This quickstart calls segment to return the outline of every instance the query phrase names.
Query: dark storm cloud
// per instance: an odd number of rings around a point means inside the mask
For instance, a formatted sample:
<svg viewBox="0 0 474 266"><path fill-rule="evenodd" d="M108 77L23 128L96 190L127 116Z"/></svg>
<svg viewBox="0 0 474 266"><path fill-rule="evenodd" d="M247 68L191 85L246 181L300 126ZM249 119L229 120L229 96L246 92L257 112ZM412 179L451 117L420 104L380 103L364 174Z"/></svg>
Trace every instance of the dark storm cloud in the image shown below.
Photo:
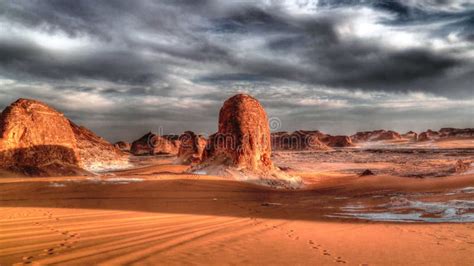
<svg viewBox="0 0 474 266"><path fill-rule="evenodd" d="M148 83L154 78L159 76L157 67L152 67L152 62L148 59L126 50L117 50L113 51L101 50L84 54L72 55L58 55L52 52L46 51L34 44L20 41L14 42L5 39L0 45L0 67L6 76L25 75L30 75L38 78L61 79L76 79L80 78L103 79L109 80L120 83L126 83L139 84Z"/></svg>
<svg viewBox="0 0 474 266"><path fill-rule="evenodd" d="M184 64L180 60L198 63L205 62L224 65L232 72L253 71L249 75L276 78L285 78L289 80L350 87L355 85L363 89L377 89L392 88L405 90L410 88L410 81L432 76L442 77L445 71L463 64L462 60L449 53L438 53L422 48L393 51L387 50L383 44L354 40L343 40L336 29L342 23L350 23L351 15L340 11L316 16L296 16L285 13L279 5L272 6L252 5L248 3L231 5L209 1L193 2L163 2L141 1L133 3L129 1L99 2L77 1L32 1L23 5L3 3L3 16L26 27L45 29L48 33L63 32L72 37L89 36L105 41L106 47L67 56L57 55L21 40L5 40L0 47L0 59L5 71L17 73L22 71L35 76L57 79L84 77L136 84L150 84L157 80L166 80L167 67L176 64ZM270 58L236 57L235 52L236 47L230 43L227 47L222 43L214 42L210 37L214 34L235 35L239 38L266 37L266 45L260 48L273 52ZM425 18L422 6L411 6L395 1L382 1L374 6L395 12L401 16L410 16L413 21ZM464 18L446 25L463 31L465 36L470 36L462 26L472 22ZM334 6L353 4L362 5L356 1L346 1ZM227 73L215 73L216 76L233 74ZM150 37L140 39L140 34ZM173 39L171 43L166 42L166 38ZM447 5L444 2L430 4ZM163 56L168 58L165 66Z"/></svg>
<svg viewBox="0 0 474 266"><path fill-rule="evenodd" d="M473 31L474 6L470 1L428 0L394 0L374 1L352 0L327 1L323 0L249 1L186 0L140 1L117 0L113 1L33 1L0 1L0 107L4 107L16 97L38 98L57 105L70 116L113 138L118 137L109 128L123 128L123 124L130 124L129 128L148 127L162 123L171 131L183 130L183 126L174 121L187 121L191 129L212 132L219 106L224 99L237 92L247 92L256 96L275 114L292 121L310 117L324 123L331 119L346 121L354 116L361 118L399 97L393 104L401 108L412 103L403 97L414 92L422 94L420 101L428 106L434 101L461 101L463 110L469 110L470 104L463 101L473 99L472 78L474 72ZM386 119L390 114L378 112Z"/></svg>

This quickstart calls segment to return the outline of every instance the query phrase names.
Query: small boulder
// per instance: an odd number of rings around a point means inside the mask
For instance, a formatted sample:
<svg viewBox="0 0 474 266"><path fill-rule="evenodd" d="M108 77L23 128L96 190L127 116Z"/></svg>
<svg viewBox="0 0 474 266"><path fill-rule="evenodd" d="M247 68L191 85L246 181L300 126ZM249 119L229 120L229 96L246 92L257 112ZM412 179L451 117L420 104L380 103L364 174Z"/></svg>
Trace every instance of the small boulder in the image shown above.
<svg viewBox="0 0 474 266"><path fill-rule="evenodd" d="M371 170L367 169L365 170L361 173L360 172L359 176L368 176L375 175Z"/></svg>

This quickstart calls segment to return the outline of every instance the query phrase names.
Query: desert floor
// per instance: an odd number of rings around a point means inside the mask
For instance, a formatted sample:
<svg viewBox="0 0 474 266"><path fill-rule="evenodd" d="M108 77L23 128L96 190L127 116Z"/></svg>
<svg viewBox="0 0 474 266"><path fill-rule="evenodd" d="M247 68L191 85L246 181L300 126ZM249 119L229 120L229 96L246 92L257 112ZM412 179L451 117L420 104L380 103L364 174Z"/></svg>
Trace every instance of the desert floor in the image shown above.
<svg viewBox="0 0 474 266"><path fill-rule="evenodd" d="M301 152L283 152L275 154L274 161L291 173L304 176L306 188L298 191L282 191L249 183L232 181L217 177L184 173L188 167L173 164L173 157L135 157L136 169L104 173L95 177L66 177L44 178L0 177L0 264L45 264L88 265L92 264L229 265L245 264L250 265L330 265L334 264L369 265L474 265L474 173L437 175L433 173L447 173L457 159L473 159L473 150L458 150L450 148L443 152L402 152L341 150L329 153ZM377 175L360 177L357 173L367 168L373 170Z"/></svg>

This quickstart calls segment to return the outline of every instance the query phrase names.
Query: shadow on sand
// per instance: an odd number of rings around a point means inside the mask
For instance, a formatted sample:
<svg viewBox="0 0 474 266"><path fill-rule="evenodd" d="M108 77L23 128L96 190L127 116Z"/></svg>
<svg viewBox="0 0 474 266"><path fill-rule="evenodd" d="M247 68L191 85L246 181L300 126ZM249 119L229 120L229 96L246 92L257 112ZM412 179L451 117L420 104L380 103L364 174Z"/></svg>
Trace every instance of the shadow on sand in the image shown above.
<svg viewBox="0 0 474 266"><path fill-rule="evenodd" d="M299 191L278 191L243 182L220 180L193 180L187 179L157 180L138 182L134 179L109 179L111 180L95 178L68 181L66 180L53 182L36 179L36 180L0 184L0 207L31 207L118 210L164 213L241 217L248 217L299 220L315 220L324 219L324 215L332 213L336 207L344 203L334 199L339 194L348 194L336 187L315 190Z"/></svg>
<svg viewBox="0 0 474 266"><path fill-rule="evenodd" d="M91 174L79 167L79 156L72 148L59 145L38 145L27 148L22 148L1 150L1 144L0 146L0 169L6 169L11 172L29 176L50 176L59 175L66 176Z"/></svg>
<svg viewBox="0 0 474 266"><path fill-rule="evenodd" d="M396 194L424 193L428 191L436 193L457 187L465 187L473 184L472 178L420 180L407 180L404 185L399 179L392 179L372 177L344 183L332 183L314 189L299 191L280 191L243 182L222 180L182 179L160 180L142 180L138 178L102 178L96 177L90 178L72 179L64 178L54 180L33 178L19 182L0 183L0 207L33 207L114 210L161 213L263 218L295 220L313 220L361 221L357 220L328 218L327 216L339 212L342 207L359 202L368 204L386 199Z"/></svg>

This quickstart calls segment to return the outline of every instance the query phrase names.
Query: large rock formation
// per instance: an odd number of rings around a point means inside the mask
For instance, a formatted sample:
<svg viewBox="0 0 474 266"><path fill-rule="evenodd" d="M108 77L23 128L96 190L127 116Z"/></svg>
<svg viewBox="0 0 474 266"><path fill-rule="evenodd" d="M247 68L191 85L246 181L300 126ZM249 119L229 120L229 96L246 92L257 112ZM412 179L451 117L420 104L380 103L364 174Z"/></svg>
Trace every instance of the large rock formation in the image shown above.
<svg viewBox="0 0 474 266"><path fill-rule="evenodd" d="M420 133L418 137L418 141L424 141L442 139L440 140L447 139L457 139L474 138L474 128L466 128L462 129L456 128L442 128L438 131L436 131L429 129L427 131Z"/></svg>
<svg viewBox="0 0 474 266"><path fill-rule="evenodd" d="M418 137L418 134L416 132L412 131L410 131L406 132L407 133L401 135L402 137L403 138L411 140L415 140L416 141Z"/></svg>
<svg viewBox="0 0 474 266"><path fill-rule="evenodd" d="M420 141L426 141L438 139L440 136L439 132L428 129L428 130L419 134L417 140Z"/></svg>
<svg viewBox="0 0 474 266"><path fill-rule="evenodd" d="M270 131L267 116L265 111L258 101L249 95L242 94L238 94L225 101L225 102L219 113L219 119L218 132L210 137L208 147L204 153L204 161L209 162L220 163L240 169L246 169L254 172L263 173L273 171L273 165L271 159L271 148Z"/></svg>
<svg viewBox="0 0 474 266"><path fill-rule="evenodd" d="M340 148L345 147L349 147L353 146L353 144L351 138L347 136L343 135L334 136L330 135L327 135L323 137L322 136L321 141L330 147L336 147Z"/></svg>
<svg viewBox="0 0 474 266"><path fill-rule="evenodd" d="M150 140L156 136L152 132L148 132L148 133L136 140L132 142L131 147L131 153L135 155L150 155L154 153L154 149L150 143Z"/></svg>
<svg viewBox="0 0 474 266"><path fill-rule="evenodd" d="M272 149L276 151L279 150L293 150L297 151L306 150L328 150L329 148L327 145L320 141L320 137L325 136L325 134L319 131L310 131L300 130L294 132L290 134L286 132L282 132L272 133L271 135Z"/></svg>
<svg viewBox="0 0 474 266"><path fill-rule="evenodd" d="M193 131L186 131L179 137L180 145L178 155L178 159L179 163L188 164L195 164L200 162L207 142L206 138L200 135L196 135Z"/></svg>
<svg viewBox="0 0 474 266"><path fill-rule="evenodd" d="M389 130L387 131L384 130L384 131L379 134L375 139L376 141L383 140L398 140L402 139L401 135L397 132Z"/></svg>
<svg viewBox="0 0 474 266"><path fill-rule="evenodd" d="M173 135L166 135L160 136L150 132L143 136L139 139L133 142L131 146L131 153L135 155L153 155L158 154L177 155L179 150L180 143L179 140L179 136Z"/></svg>
<svg viewBox="0 0 474 266"><path fill-rule="evenodd" d="M67 119L60 113L46 105L38 101L23 99L19 99L4 110L0 117L0 168L7 169L31 175L47 175L52 170L46 170L60 165L64 168L66 172L72 172L79 171L80 163L80 156L78 151L74 133Z"/></svg>
<svg viewBox="0 0 474 266"><path fill-rule="evenodd" d="M251 179L263 183L278 186L292 186L299 185L299 179L294 179L279 172L274 166L271 160L271 146L270 131L266 113L260 103L254 98L245 94L238 94L225 101L223 106L220 111L219 116L218 132L209 137L209 142L203 154L203 160L198 169L216 173L222 175L229 175L242 180L247 180Z"/></svg>
<svg viewBox="0 0 474 266"><path fill-rule="evenodd" d="M90 131L71 122L56 110L39 101L24 99L19 99L4 110L0 117L0 168L35 176L67 175L84 174L88 172L82 169L95 170L97 165L105 167L112 163L127 163L126 158L109 143L94 134Z"/></svg>
<svg viewBox="0 0 474 266"><path fill-rule="evenodd" d="M474 128L466 128L462 129L456 128L441 128L439 131L440 138L473 138L474 136Z"/></svg>

